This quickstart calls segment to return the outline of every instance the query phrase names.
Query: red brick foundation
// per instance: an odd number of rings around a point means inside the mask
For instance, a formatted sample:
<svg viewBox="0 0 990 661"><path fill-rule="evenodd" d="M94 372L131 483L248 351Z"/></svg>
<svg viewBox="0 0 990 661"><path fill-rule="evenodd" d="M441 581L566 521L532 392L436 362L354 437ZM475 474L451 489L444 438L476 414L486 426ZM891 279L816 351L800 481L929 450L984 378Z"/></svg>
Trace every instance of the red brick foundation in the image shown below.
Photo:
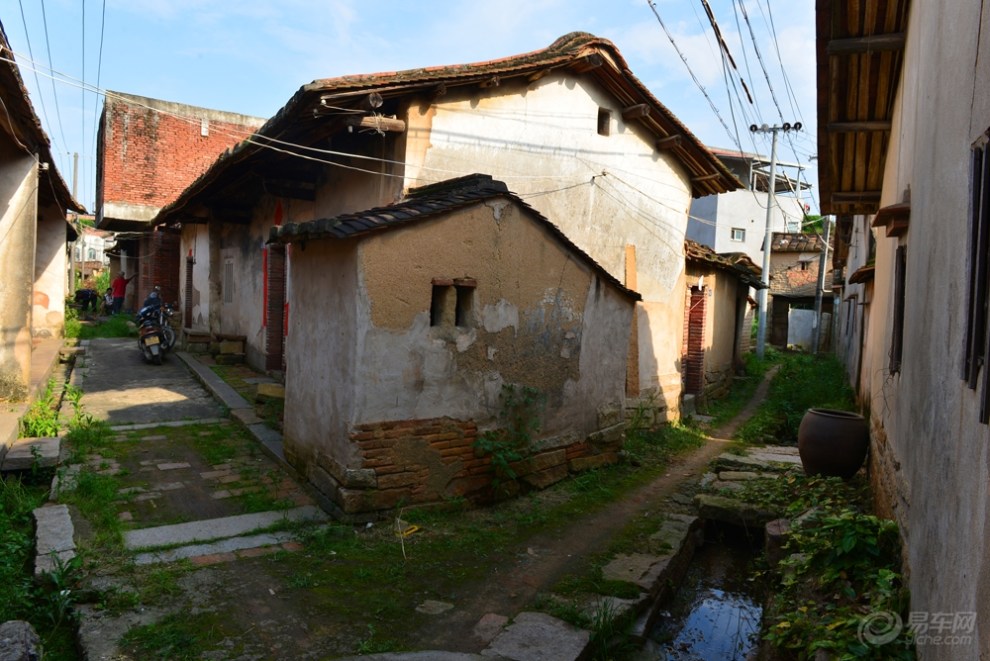
<svg viewBox="0 0 990 661"><path fill-rule="evenodd" d="M403 505L433 503L458 498L484 503L531 489L542 489L563 479L570 473L591 469L616 462L621 444L621 430L606 434L597 431L593 439L545 450L512 464L516 477L512 484L493 485L493 470L490 456L482 455L474 450L479 430L474 422L435 418L358 425L351 433L351 441L358 447L361 458L361 468L345 468L323 456L306 472L313 485L330 499L345 517L387 510Z"/></svg>

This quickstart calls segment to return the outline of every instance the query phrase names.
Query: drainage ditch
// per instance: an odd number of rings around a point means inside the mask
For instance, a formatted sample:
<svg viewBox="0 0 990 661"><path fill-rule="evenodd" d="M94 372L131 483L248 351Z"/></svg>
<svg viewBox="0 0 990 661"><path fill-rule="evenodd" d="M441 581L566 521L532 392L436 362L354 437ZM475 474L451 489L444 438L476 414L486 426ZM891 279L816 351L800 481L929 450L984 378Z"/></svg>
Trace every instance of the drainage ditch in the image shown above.
<svg viewBox="0 0 990 661"><path fill-rule="evenodd" d="M636 658L641 661L660 659L675 661L715 660L738 661L754 658L757 652L765 592L759 581L754 579L756 566L761 550L759 542L741 528L710 521L705 525L705 542L696 550L675 596L667 603L649 632L643 650Z"/></svg>

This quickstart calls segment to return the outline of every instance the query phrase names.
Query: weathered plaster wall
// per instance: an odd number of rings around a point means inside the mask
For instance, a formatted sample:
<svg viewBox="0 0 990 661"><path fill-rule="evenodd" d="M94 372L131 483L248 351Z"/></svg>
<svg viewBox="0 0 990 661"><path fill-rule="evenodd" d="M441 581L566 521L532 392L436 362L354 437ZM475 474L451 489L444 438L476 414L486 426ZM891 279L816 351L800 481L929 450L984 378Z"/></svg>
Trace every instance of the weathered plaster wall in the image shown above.
<svg viewBox="0 0 990 661"><path fill-rule="evenodd" d="M194 224L188 223L183 225L180 246L180 268L182 273L180 281L180 310L185 310L187 305L186 262L190 257L194 260L193 269L191 309L192 313L189 319L183 318L184 327L199 332L209 331L210 305L210 255L209 226L205 224Z"/></svg>
<svg viewBox="0 0 990 661"><path fill-rule="evenodd" d="M65 300L67 292L67 268L66 237L67 225L64 213L56 206L50 206L39 210L35 263L35 275L32 296L32 332L35 337L59 337L64 333L65 310Z"/></svg>
<svg viewBox="0 0 990 661"><path fill-rule="evenodd" d="M500 87L492 96L488 89L471 96L460 96L451 90L432 107L427 101L411 106L408 116L406 185L475 172L492 173L562 229L572 240L620 280L624 278L625 245L636 246L638 287L644 298L638 326L640 345L640 387L662 392L672 411L676 411L680 391L679 358L683 292L677 283L683 272L683 246L690 196L686 174L669 155L653 151L652 141L641 134L637 125L624 123L611 98L585 81L553 73L524 88ZM598 134L599 110L610 112L609 135Z"/></svg>
<svg viewBox="0 0 990 661"><path fill-rule="evenodd" d="M902 525L910 571L911 610L932 613L976 612L972 645L921 645L918 650L920 659L990 659L990 557L985 550L990 546L990 431L979 420L979 390L969 390L961 377L967 321L971 183L971 146L990 126L990 96L982 92L990 75L990 12L985 2L911 3L903 73L887 159L881 206L904 201L906 188L910 187L911 223L906 237L878 239L876 280L867 339L873 348L866 370L871 380L874 484L882 486L881 499ZM903 362L900 374L890 375L886 363L891 333L894 252L898 244L907 246L906 291ZM946 103L950 99L966 99L959 103Z"/></svg>
<svg viewBox="0 0 990 661"><path fill-rule="evenodd" d="M32 288L35 278L34 261L36 252L37 218L37 194L38 176L36 159L22 154L9 143L2 141L0 145L0 200L5 201L0 207L0 236L5 237L0 243L0 263L3 269L3 276L0 280L0 376L17 380L26 386L30 375L32 312Z"/></svg>
<svg viewBox="0 0 990 661"><path fill-rule="evenodd" d="M359 361L357 422L448 416L492 424L503 382L535 386L547 395L547 416L543 421L542 435L581 438L596 426L598 405L621 407L626 353L625 342L597 343L603 337L627 338L632 304L621 300L541 228L514 206L498 201L411 228L373 237L361 245L362 283L368 317L359 316L359 327L364 329ZM476 279L471 327L430 327L429 311L433 277L468 277ZM604 326L585 339L590 317Z"/></svg>
<svg viewBox="0 0 990 661"><path fill-rule="evenodd" d="M704 268L697 265L687 265L686 285L696 286L700 277L703 277L703 285L707 299L703 347L705 352L704 363L705 397L722 395L731 383L737 335L737 311L739 291L742 286L737 279L721 270Z"/></svg>
<svg viewBox="0 0 990 661"><path fill-rule="evenodd" d="M357 296L358 284L356 248L351 242L313 241L303 247L294 245L292 258L293 280L289 300L292 319L290 331L286 340L286 391L284 440L286 457L310 478L322 456L340 466L355 466L358 462L356 449L349 443L349 432L355 418L355 384L357 377L356 358L359 339L357 329Z"/></svg>

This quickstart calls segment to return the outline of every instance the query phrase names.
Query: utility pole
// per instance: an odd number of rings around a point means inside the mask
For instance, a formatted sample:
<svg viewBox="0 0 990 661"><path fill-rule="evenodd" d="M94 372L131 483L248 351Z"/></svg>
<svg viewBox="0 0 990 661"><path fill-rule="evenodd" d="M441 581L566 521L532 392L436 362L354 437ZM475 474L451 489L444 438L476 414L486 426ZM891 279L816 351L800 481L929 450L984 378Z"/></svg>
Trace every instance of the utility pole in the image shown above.
<svg viewBox="0 0 990 661"><path fill-rule="evenodd" d="M783 131L800 130L802 125L799 121L794 124L785 123L781 126L769 126L765 124L758 126L754 124L750 126L751 133L772 133L772 142L765 227L765 237L763 247L763 254L761 279L764 286L758 292L759 313L757 341L757 358L762 359L765 353L769 280L770 258L772 243L772 225L776 179L776 152L778 132Z"/></svg>
<svg viewBox="0 0 990 661"><path fill-rule="evenodd" d="M78 217L76 214L75 219L75 228L77 232L77 237L70 247L70 264L69 287L69 292L74 295L76 288L76 261L75 256L78 243L82 233L81 225L78 221ZM73 199L76 199L77 190L78 168L78 153L74 153L73 171L72 194Z"/></svg>
<svg viewBox="0 0 990 661"><path fill-rule="evenodd" d="M824 244L822 249L820 258L815 301L815 325L813 335L813 348L812 353L817 355L819 348L821 335L822 317L822 303L829 245L830 230L831 224L831 216L824 216Z"/></svg>

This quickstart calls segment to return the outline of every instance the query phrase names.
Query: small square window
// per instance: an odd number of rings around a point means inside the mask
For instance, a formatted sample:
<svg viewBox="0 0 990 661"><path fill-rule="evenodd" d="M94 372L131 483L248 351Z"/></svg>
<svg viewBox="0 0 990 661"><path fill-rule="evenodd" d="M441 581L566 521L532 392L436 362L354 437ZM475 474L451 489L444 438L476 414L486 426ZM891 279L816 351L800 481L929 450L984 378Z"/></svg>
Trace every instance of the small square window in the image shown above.
<svg viewBox="0 0 990 661"><path fill-rule="evenodd" d="M430 314L430 325L435 327L442 326L455 326L465 328L471 328L473 320L473 295L478 282L473 278L434 278L432 282L432 288Z"/></svg>
<svg viewBox="0 0 990 661"><path fill-rule="evenodd" d="M731 228L731 240L736 241L745 241L745 229L741 228Z"/></svg>
<svg viewBox="0 0 990 661"><path fill-rule="evenodd" d="M599 108L598 113L598 118L597 131L599 135L606 136L610 136L611 116L611 112L607 109L603 108Z"/></svg>

